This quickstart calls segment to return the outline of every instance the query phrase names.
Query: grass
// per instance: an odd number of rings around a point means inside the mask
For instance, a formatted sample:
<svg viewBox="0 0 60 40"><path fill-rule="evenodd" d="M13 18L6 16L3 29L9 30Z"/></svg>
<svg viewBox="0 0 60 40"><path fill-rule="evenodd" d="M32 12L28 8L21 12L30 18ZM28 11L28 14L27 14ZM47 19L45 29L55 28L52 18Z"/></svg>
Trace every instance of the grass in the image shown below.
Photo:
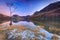
<svg viewBox="0 0 60 40"><path fill-rule="evenodd" d="M10 27L10 26L4 28L0 28L0 40L7 40L7 34L6 34L7 32L9 32L10 30L12 30L12 29L19 29L17 31L21 30L20 31L24 31L25 30L25 27L22 26L15 26L15 25L13 25ZM4 31L6 31L4 32ZM5 32L6 32L6 33Z"/></svg>
<svg viewBox="0 0 60 40"><path fill-rule="evenodd" d="M4 40L8 38L5 37L8 36L4 33L2 32L7 31L9 31L13 29L19 29L17 31L21 30L22 31L26 30L26 28L22 26L20 26L12 25L11 27L9 26L5 28L3 28L1 29L0 27L0 40ZM40 32L36 29L34 30L28 29L29 31L34 32L35 36L37 36L41 35L45 37L45 34L43 33L38 33ZM51 38L54 39L56 38L57 40L57 36L55 35ZM40 27L36 27L39 29L40 29Z"/></svg>
<svg viewBox="0 0 60 40"><path fill-rule="evenodd" d="M0 34L0 40L5 40L6 39L6 35L1 33Z"/></svg>

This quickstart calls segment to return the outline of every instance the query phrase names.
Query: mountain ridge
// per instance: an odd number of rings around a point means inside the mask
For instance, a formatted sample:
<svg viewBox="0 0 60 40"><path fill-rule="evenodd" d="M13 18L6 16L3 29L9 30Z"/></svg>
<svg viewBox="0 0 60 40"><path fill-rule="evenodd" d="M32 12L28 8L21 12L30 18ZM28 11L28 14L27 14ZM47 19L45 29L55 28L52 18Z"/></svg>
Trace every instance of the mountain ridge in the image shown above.
<svg viewBox="0 0 60 40"><path fill-rule="evenodd" d="M43 9L34 13L30 18L30 19L41 20L51 20L55 21L53 20L58 21L60 20L60 1L56 2L50 4L46 7Z"/></svg>

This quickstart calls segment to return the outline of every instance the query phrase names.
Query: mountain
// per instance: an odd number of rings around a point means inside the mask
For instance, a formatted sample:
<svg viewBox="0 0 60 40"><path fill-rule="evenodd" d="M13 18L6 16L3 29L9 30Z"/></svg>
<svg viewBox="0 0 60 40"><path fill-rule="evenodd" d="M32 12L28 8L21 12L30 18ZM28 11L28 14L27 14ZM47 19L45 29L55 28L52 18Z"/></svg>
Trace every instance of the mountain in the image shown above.
<svg viewBox="0 0 60 40"><path fill-rule="evenodd" d="M1 21L5 20L8 21L6 20L10 20L11 17L1 14L0 15L0 20L3 20Z"/></svg>
<svg viewBox="0 0 60 40"><path fill-rule="evenodd" d="M39 11L37 11L33 14L37 13L41 13L49 11L56 9L59 9L60 7L60 1L53 3L50 4L46 7Z"/></svg>
<svg viewBox="0 0 60 40"><path fill-rule="evenodd" d="M53 3L50 4L46 7L39 12L45 12L50 11L55 9L59 9L60 7L60 1Z"/></svg>
<svg viewBox="0 0 60 40"><path fill-rule="evenodd" d="M2 24L3 23L11 20L11 17L1 14L0 15L0 24Z"/></svg>
<svg viewBox="0 0 60 40"><path fill-rule="evenodd" d="M30 17L30 19L39 20L40 21L40 20L59 21L60 20L60 1L49 4L48 6L39 11L37 11ZM39 19L41 19L39 20Z"/></svg>
<svg viewBox="0 0 60 40"><path fill-rule="evenodd" d="M24 18L18 15L13 15L12 18L13 22L18 22L22 20L24 20Z"/></svg>

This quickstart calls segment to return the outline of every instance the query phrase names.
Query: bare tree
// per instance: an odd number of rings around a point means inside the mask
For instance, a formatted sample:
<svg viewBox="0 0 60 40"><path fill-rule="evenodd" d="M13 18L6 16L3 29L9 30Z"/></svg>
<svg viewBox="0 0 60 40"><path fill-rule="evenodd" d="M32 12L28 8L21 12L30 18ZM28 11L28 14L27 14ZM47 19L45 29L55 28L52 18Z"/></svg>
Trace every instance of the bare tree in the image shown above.
<svg viewBox="0 0 60 40"><path fill-rule="evenodd" d="M9 2L5 2L7 7L8 7L10 12L10 15L11 17L13 12L14 13L17 8L14 4L15 3L11 1ZM10 27L12 24L12 17L11 18L10 23ZM12 9L13 9L13 10L12 11Z"/></svg>

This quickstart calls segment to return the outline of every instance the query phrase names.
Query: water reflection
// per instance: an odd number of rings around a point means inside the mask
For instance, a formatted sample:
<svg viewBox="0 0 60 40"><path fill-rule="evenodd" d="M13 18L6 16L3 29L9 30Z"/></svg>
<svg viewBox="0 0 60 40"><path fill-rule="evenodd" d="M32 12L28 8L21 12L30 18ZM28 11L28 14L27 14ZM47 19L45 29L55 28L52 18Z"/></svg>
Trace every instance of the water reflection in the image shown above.
<svg viewBox="0 0 60 40"><path fill-rule="evenodd" d="M44 22L32 21L33 22L29 21L15 21L17 22L13 21L12 24L15 25L19 25L27 27L27 28L32 28L33 25L33 27L38 26L41 26L39 27L43 28L51 33L54 33L55 35L55 33L59 35L60 35L60 23L56 22ZM0 25L1 27L0 28L11 26L9 25L10 21L3 21ZM3 24L3 22L4 22L4 23ZM30 27L28 27L28 26L29 26ZM34 29L35 28L33 28L33 29Z"/></svg>
<svg viewBox="0 0 60 40"><path fill-rule="evenodd" d="M56 26L54 27L54 25L52 26L50 21L50 24L48 24L43 22L37 22L36 20L35 22L31 22L31 21L19 21L19 22L12 22L13 25L15 25L17 27L19 26L19 27L22 26L22 27L25 27L26 29L35 30L37 28L38 25L40 28L44 28L44 29L41 29L42 30L38 29L39 30L39 32L42 32L42 35L44 33L46 34L45 36L49 39L49 38L51 38L50 36L52 36L52 34L51 33L58 34L60 31L59 31L60 29L57 30L56 28ZM4 23L0 24L0 28L4 28L4 31L5 31L4 33L7 31L11 28L9 27L10 26L9 23L10 23L10 21L4 22ZM15 33L17 35L19 33L19 36L21 32L18 31L18 33ZM14 34L14 30L17 32L15 29L11 31L13 32L13 34ZM5 30L6 27L8 27L9 29ZM23 33L25 32L25 29L24 29ZM2 31L0 31L1 34L4 35L2 34ZM58 33L56 31L58 31ZM15 35L13 35L14 37ZM14 27L14 26L12 28ZM46 31L46 30L48 30ZM48 32L48 31L50 31ZM49 33L49 32L51 32ZM0 29L1 30L1 29ZM35 31L36 32L36 31ZM10 33L10 32L9 32ZM28 33L28 32L27 32ZM12 34L11 35L12 35ZM37 34L38 35L38 34ZM49 36L48 36L49 35ZM10 36L9 36L10 37Z"/></svg>
<svg viewBox="0 0 60 40"><path fill-rule="evenodd" d="M28 23L30 23L41 27L42 28L43 28L51 33L57 34L60 35L60 23L58 22L44 22L32 21L33 22L25 21L21 21L16 24L21 25L19 24L23 25L23 23L27 24ZM30 26L32 26L31 24ZM25 23L25 22L26 22L26 23Z"/></svg>

